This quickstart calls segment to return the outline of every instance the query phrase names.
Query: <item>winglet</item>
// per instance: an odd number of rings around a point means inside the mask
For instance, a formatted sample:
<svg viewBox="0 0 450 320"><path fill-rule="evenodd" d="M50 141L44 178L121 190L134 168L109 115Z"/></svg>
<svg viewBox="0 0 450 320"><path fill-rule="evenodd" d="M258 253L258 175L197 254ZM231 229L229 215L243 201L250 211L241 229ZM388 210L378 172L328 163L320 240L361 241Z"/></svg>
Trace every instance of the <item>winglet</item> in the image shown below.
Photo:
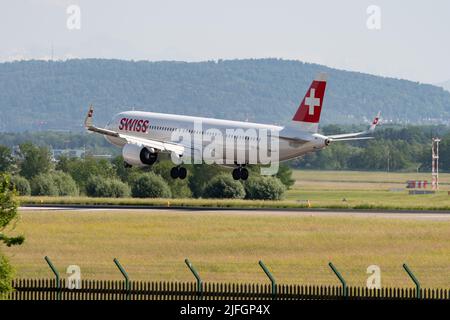
<svg viewBox="0 0 450 320"><path fill-rule="evenodd" d="M379 111L377 115L372 122L368 130L369 133L372 133L375 129L377 125L378 125L380 121L380 117L381 111Z"/></svg>
<svg viewBox="0 0 450 320"><path fill-rule="evenodd" d="M90 105L89 110L85 119L85 120L84 124L86 128L92 127L93 125L93 116L94 110L92 105Z"/></svg>

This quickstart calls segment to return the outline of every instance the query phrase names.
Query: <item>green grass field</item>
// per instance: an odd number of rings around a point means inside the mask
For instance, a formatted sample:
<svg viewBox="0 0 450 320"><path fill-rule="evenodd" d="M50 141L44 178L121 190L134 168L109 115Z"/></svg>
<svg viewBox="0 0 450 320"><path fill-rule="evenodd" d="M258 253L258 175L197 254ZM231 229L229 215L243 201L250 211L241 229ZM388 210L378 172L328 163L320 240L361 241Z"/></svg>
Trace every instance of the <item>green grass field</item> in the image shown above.
<svg viewBox="0 0 450 320"><path fill-rule="evenodd" d="M401 267L404 262L408 263L425 287L450 288L450 221L376 216L325 216L320 213L299 215L282 213L250 214L240 215L229 212L208 212L160 211L156 212L99 210L87 212L83 211L23 211L15 233L22 233L27 237L24 246L4 249L17 269L17 277L46 278L53 276L42 257L49 255L61 272L70 264L81 265L83 279L121 279L120 274L112 262L113 257L118 257L134 280L194 280L183 262L186 256L194 263L205 281L267 282L266 277L258 265L258 260L262 259L281 283L316 284L339 284L327 265L332 260L351 285L364 285L367 278L366 269L371 263L381 266L383 286L396 286L407 287L413 285ZM297 171L293 173L297 181L283 201L212 200L204 199L121 199L69 198L21 198L26 203L152 204L162 206L249 207L306 207L308 199L312 208L325 207L348 208L450 209L450 174L441 174L441 192L434 195L408 195L406 191L390 191L390 189L404 188L406 179L429 179L429 175L419 174L321 171Z"/></svg>
<svg viewBox="0 0 450 320"><path fill-rule="evenodd" d="M24 233L27 239L23 246L9 248L5 250L17 270L17 277L36 278L47 278L53 276L43 258L48 254L63 275L68 264L80 265L84 279L122 279L112 260L115 256L119 259L133 280L170 280L189 281L194 279L183 262L186 256L192 261L205 281L226 282L230 281L265 283L267 279L258 265L258 260L262 259L271 270L280 283L317 284L339 284L327 265L330 260L334 263L351 285L364 286L367 277L366 268L372 264L380 265L382 273L382 285L408 287L412 285L401 264L407 262L425 287L450 287L450 221L427 220L358 216L322 216L321 212L313 215L275 212L262 214L254 213L246 214L211 212L159 211L155 212L98 210L100 211L24 211L14 233Z"/></svg>
<svg viewBox="0 0 450 320"><path fill-rule="evenodd" d="M358 190L380 190L387 191L393 188L404 188L407 180L426 180L431 183L431 173L410 173L388 172L375 172L353 171L332 171L300 170L293 171L293 177L296 181L295 188L303 188L333 190L339 189ZM450 190L450 174L446 173L440 173L439 178L441 189L445 191ZM432 186L430 184L428 189Z"/></svg>
<svg viewBox="0 0 450 320"><path fill-rule="evenodd" d="M450 174L440 174L440 192L430 195L409 195L405 188L407 180L426 180L431 183L431 175L427 173L398 173L376 172L344 171L294 171L295 185L287 193L286 199L302 202L308 199L313 207L333 207L394 209L407 209L432 210L437 209L450 210ZM430 190L430 184L427 189Z"/></svg>

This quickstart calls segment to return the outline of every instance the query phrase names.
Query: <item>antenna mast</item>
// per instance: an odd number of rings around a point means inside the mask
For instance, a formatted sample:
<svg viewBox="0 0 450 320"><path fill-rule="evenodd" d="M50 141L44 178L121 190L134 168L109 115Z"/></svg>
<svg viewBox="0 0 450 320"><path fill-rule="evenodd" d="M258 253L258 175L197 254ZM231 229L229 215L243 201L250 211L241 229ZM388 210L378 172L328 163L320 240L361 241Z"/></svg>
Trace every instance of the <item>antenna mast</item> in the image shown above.
<svg viewBox="0 0 450 320"><path fill-rule="evenodd" d="M439 142L442 140L436 137L432 139L432 190L439 190Z"/></svg>

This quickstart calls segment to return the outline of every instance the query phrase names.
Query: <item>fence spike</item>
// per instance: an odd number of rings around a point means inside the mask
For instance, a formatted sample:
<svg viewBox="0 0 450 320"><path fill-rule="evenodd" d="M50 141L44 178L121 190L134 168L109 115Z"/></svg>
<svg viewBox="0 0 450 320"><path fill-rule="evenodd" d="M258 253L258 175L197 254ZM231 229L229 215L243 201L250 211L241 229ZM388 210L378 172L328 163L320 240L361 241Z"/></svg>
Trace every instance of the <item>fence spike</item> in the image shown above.
<svg viewBox="0 0 450 320"><path fill-rule="evenodd" d="M276 280L275 279L272 274L261 260L260 259L259 264L271 282L272 288L272 298L276 298L277 292Z"/></svg>
<svg viewBox="0 0 450 320"><path fill-rule="evenodd" d="M416 287L416 298L419 299L421 298L421 288L419 280L417 279L413 273L409 268L405 262L403 265L403 267L404 269L410 277L414 283Z"/></svg>

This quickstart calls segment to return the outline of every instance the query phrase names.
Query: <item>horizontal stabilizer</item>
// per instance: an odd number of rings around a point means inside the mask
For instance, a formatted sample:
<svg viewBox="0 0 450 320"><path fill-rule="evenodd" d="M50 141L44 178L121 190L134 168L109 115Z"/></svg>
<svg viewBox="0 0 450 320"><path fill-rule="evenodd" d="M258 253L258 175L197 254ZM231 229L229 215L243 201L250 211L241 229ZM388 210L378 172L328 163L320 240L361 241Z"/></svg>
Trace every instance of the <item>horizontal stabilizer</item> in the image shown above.
<svg viewBox="0 0 450 320"><path fill-rule="evenodd" d="M377 116L376 116L367 130L359 132L354 133L340 134L334 135L330 135L327 137L333 140L333 141L342 140L346 139L349 140L348 138L352 138L364 136L373 133L376 127L379 123L380 116L380 112L378 112ZM366 137L363 139L359 139L357 140L362 140L367 139L373 137Z"/></svg>
<svg viewBox="0 0 450 320"><path fill-rule="evenodd" d="M345 138L337 139L331 138L332 143L333 142L338 141L346 141L363 140L367 140L374 139L374 137L356 137L352 138Z"/></svg>

